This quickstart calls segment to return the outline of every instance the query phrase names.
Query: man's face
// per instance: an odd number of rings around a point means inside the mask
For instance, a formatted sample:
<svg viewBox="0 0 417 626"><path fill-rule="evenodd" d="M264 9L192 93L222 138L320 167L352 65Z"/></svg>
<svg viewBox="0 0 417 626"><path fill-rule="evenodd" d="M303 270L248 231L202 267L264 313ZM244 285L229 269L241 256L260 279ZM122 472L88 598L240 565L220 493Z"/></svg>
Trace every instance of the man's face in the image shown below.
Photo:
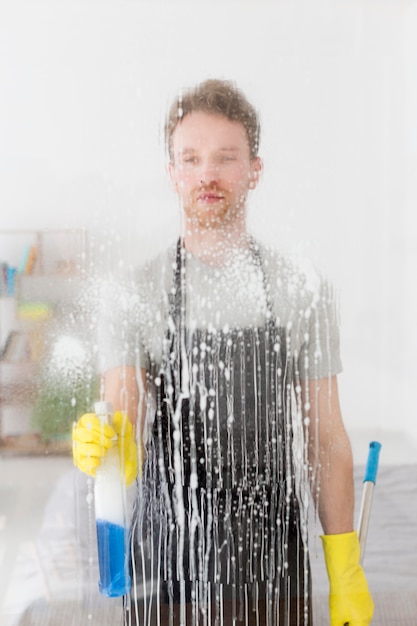
<svg viewBox="0 0 417 626"><path fill-rule="evenodd" d="M221 115L211 114L196 111L186 116L177 126L172 137L172 162L169 167L171 179L179 196L188 221L203 228L218 228L226 224L231 224L245 216L245 205L248 191L256 186L261 168L260 158L251 159L246 130L240 122L232 121Z"/></svg>

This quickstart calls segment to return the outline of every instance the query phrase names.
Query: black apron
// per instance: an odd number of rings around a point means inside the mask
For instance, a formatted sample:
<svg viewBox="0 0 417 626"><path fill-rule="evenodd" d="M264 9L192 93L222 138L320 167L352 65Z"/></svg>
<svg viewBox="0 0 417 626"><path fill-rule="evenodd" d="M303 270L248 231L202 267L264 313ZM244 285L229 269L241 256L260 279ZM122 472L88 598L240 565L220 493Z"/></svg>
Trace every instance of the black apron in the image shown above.
<svg viewBox="0 0 417 626"><path fill-rule="evenodd" d="M198 599L201 606L221 588L222 597L233 601L237 619L243 618L242 609L246 592L268 598L269 623L273 626L281 622L272 619L280 607L283 623L287 624L290 611L298 624L311 624L310 581L307 549L301 528L300 512L296 495L292 451L292 357L288 354L285 330L275 325L270 298L270 291L256 243L251 244L252 255L262 272L266 298L266 322L262 327L236 328L229 331L189 330L185 327L186 312L186 252L179 241L174 266L168 327L164 343L162 366L150 373L149 384L155 385L157 408L144 471L143 489L135 523L133 548L136 577L141 581L147 580L145 595L158 587L158 601L173 604Z"/></svg>

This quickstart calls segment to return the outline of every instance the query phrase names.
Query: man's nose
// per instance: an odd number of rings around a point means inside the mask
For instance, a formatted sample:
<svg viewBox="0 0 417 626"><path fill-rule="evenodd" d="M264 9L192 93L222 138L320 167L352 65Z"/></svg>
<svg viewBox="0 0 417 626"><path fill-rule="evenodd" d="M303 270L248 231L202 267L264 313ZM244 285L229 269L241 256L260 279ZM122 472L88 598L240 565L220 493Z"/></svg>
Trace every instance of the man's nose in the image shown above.
<svg viewBox="0 0 417 626"><path fill-rule="evenodd" d="M208 161L209 162L202 163L199 175L200 184L207 185L217 181L219 176L219 169L215 163Z"/></svg>

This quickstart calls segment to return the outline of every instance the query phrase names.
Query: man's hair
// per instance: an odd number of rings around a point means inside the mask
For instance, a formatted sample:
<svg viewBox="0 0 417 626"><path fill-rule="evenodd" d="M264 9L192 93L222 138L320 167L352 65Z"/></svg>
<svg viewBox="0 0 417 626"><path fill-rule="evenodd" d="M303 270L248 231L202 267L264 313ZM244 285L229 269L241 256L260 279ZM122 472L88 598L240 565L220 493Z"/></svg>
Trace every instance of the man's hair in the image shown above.
<svg viewBox="0 0 417 626"><path fill-rule="evenodd" d="M231 81L215 79L209 79L182 93L174 100L168 112L165 128L165 139L167 151L171 161L172 159L172 137L176 127L186 115L196 111L223 116L232 121L238 121L244 126L248 139L251 159L255 158L258 154L260 135L260 125L257 112L240 89Z"/></svg>

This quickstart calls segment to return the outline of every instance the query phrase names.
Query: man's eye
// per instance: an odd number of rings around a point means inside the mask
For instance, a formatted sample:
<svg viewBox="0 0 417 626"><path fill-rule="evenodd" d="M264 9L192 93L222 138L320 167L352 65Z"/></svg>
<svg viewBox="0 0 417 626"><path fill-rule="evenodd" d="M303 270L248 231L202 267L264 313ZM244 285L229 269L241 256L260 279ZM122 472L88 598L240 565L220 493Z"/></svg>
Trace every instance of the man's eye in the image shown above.
<svg viewBox="0 0 417 626"><path fill-rule="evenodd" d="M222 155L221 157L221 161L224 162L228 162L236 160L234 155Z"/></svg>
<svg viewBox="0 0 417 626"><path fill-rule="evenodd" d="M193 164L197 163L197 158L195 157L189 156L191 157L185 157L183 160L184 163L187 164Z"/></svg>

